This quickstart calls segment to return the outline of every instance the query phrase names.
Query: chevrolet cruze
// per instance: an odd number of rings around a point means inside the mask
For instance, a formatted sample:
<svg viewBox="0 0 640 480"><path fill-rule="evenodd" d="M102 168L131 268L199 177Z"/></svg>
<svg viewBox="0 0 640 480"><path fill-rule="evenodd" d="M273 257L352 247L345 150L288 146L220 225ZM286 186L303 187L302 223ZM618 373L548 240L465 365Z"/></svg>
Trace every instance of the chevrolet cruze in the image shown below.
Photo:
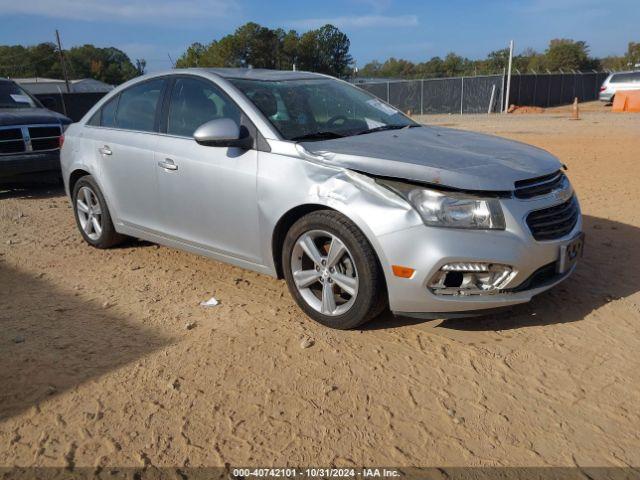
<svg viewBox="0 0 640 480"><path fill-rule="evenodd" d="M81 236L93 247L108 248L130 236L182 249L286 280L292 296L306 315L327 326L344 329L355 327L375 317L387 307L397 315L427 318L467 315L525 302L571 275L584 245L579 203L559 160L541 149L496 137L415 123L392 106L343 81L320 74L250 69L185 69L138 77L114 90L66 132L62 155L63 176Z"/></svg>

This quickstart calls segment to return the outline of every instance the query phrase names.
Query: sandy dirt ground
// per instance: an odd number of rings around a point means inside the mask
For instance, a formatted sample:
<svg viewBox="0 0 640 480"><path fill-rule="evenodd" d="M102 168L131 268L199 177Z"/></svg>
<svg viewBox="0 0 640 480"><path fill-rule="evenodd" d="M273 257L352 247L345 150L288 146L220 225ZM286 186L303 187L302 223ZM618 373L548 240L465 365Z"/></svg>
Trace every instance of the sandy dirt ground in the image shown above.
<svg viewBox="0 0 640 480"><path fill-rule="evenodd" d="M332 331L313 323L293 304L284 282L174 250L136 241L106 252L85 246L75 226L70 205L59 188L11 190L0 194L0 466L201 466L230 465L567 466L639 466L640 456L640 115L610 113L598 103L584 109L581 121L570 121L568 107L534 115L424 117L425 122L503 135L548 149L566 163L582 204L587 242L586 254L575 275L559 287L506 314L473 319L419 322L384 316L360 331ZM198 304L213 295L222 303L207 310Z"/></svg>

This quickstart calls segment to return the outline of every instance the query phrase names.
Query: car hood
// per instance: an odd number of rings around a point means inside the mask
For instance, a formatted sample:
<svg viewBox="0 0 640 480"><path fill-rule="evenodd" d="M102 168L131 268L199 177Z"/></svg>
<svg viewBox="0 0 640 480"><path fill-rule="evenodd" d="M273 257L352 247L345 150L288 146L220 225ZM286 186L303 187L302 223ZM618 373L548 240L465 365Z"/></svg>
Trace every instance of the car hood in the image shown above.
<svg viewBox="0 0 640 480"><path fill-rule="evenodd" d="M434 126L421 127L379 132L336 139L300 143L306 151L328 163L374 175L442 185L465 190L509 191L514 189L514 182L552 173L562 166L556 157L541 149L518 142L489 135Z"/></svg>
<svg viewBox="0 0 640 480"><path fill-rule="evenodd" d="M57 123L63 125L71 123L70 119L63 115L44 108L0 108L0 126L24 125L45 124Z"/></svg>

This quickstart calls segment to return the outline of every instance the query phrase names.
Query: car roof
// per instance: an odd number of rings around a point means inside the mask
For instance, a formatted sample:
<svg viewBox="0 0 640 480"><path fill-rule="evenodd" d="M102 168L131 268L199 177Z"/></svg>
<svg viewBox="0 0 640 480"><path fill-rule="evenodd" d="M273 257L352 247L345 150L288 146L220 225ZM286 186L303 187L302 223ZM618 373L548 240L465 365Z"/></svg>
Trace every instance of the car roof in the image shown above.
<svg viewBox="0 0 640 480"><path fill-rule="evenodd" d="M301 71L277 70L247 68L200 68L192 70L204 71L218 75L226 79L243 79L250 80L273 81L300 80L317 79L326 78L326 75L316 73Z"/></svg>
<svg viewBox="0 0 640 480"><path fill-rule="evenodd" d="M612 72L610 76L613 76L621 74L640 74L640 70L629 70L625 71L620 71Z"/></svg>

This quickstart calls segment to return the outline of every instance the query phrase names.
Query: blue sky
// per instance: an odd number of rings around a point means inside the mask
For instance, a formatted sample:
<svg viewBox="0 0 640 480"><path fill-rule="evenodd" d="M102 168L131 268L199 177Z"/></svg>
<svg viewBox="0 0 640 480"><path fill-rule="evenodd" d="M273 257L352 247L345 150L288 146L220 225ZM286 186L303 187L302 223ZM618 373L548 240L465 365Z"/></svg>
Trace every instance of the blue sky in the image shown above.
<svg viewBox="0 0 640 480"><path fill-rule="evenodd" d="M628 41L640 41L640 0L520 0L508 1L438 0L318 0L314 1L212 0L0 0L0 44L32 44L54 40L54 29L60 29L65 47L86 43L122 48L132 58L146 58L151 71L170 67L169 54L174 60L192 41L207 43L228 33L249 20L271 27L293 28L301 32L326 23L333 23L347 33L351 40L351 52L360 67L372 59L383 60L392 56L418 61L453 51L471 58L482 58L489 52L506 46L514 38L517 52L527 47L544 50L549 39L561 37L587 41L593 54L599 56L625 53Z"/></svg>

